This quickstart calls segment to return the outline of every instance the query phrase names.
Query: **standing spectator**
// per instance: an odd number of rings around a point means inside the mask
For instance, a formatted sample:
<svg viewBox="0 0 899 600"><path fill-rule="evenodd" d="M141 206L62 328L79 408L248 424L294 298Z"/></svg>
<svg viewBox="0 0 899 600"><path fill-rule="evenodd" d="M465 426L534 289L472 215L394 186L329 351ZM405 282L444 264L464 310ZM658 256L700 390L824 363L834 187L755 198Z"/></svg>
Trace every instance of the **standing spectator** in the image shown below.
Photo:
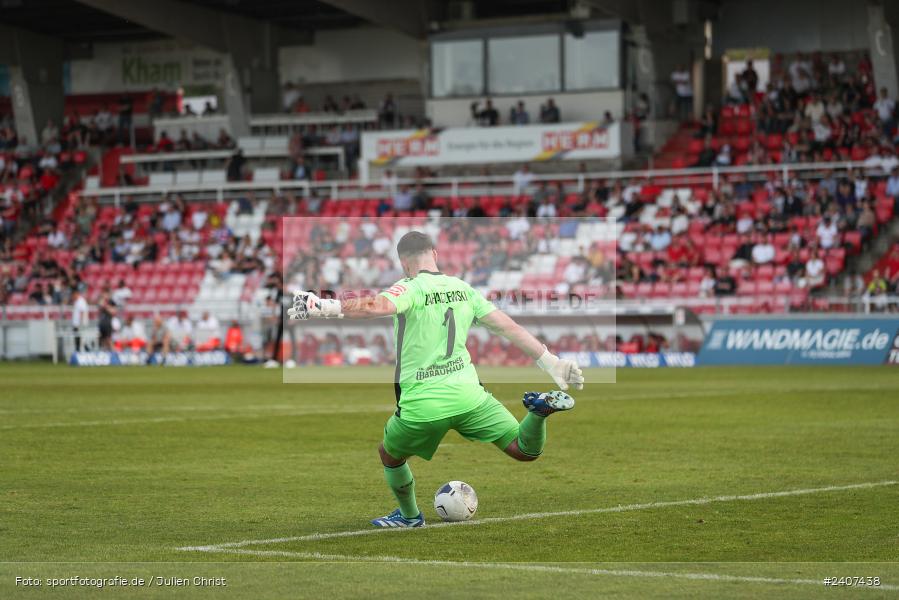
<svg viewBox="0 0 899 600"><path fill-rule="evenodd" d="M127 285L124 279L120 279L117 288L111 293L111 298L117 307L124 307L128 302L132 295L132 290Z"/></svg>
<svg viewBox="0 0 899 600"><path fill-rule="evenodd" d="M535 175L529 170L529 165L525 163L513 174L513 193L516 195L524 194L533 182Z"/></svg>
<svg viewBox="0 0 899 600"><path fill-rule="evenodd" d="M378 115L382 126L389 128L393 128L395 124L397 116L397 109L396 104L391 93L387 93L379 108Z"/></svg>
<svg viewBox="0 0 899 600"><path fill-rule="evenodd" d="M246 162L242 149L238 148L228 161L226 167L227 181L243 181Z"/></svg>
<svg viewBox="0 0 899 600"><path fill-rule="evenodd" d="M130 145L131 141L131 131L133 119L133 100L129 95L124 95L119 98L118 105L118 143Z"/></svg>
<svg viewBox="0 0 899 600"><path fill-rule="evenodd" d="M71 297L72 299L72 314L71 321L73 332L75 351L80 353L81 349L81 332L85 330L88 324L89 318L89 306L81 291L77 288L73 288Z"/></svg>
<svg viewBox="0 0 899 600"><path fill-rule="evenodd" d="M758 88L759 77L753 66L753 60L748 59L745 68L741 74L744 85L745 83L747 99L751 100L754 98Z"/></svg>
<svg viewBox="0 0 899 600"><path fill-rule="evenodd" d="M510 110L509 123L516 125L525 125L529 124L530 118L523 101L519 100L516 105L511 108Z"/></svg>
<svg viewBox="0 0 899 600"><path fill-rule="evenodd" d="M202 318L197 322L195 338L196 350L200 352L210 351L218 348L222 345L220 326L218 319L207 311L202 314Z"/></svg>
<svg viewBox="0 0 899 600"><path fill-rule="evenodd" d="M407 212L413 210L413 197L407 185L402 185L393 197L393 210L399 212Z"/></svg>
<svg viewBox="0 0 899 600"><path fill-rule="evenodd" d="M817 248L815 248L806 264L805 269L809 286L813 288L819 287L825 283L826 277L824 261L821 259L820 254Z"/></svg>
<svg viewBox="0 0 899 600"><path fill-rule="evenodd" d="M884 135L891 137L892 131L895 124L894 121L895 101L889 97L887 87L882 87L880 91L880 96L874 104L874 108L880 121L882 131Z"/></svg>
<svg viewBox="0 0 899 600"><path fill-rule="evenodd" d="M485 102L485 106L482 111L478 102L476 101L471 104L471 112L473 120L480 126L497 126L500 120L499 113L493 105L492 100L488 98Z"/></svg>
<svg viewBox="0 0 899 600"><path fill-rule="evenodd" d="M772 263L775 258L775 249L773 243L773 235L769 233L765 239L758 242L752 249L752 262L758 265Z"/></svg>
<svg viewBox="0 0 899 600"><path fill-rule="evenodd" d="M686 65L681 65L672 72L670 77L675 89L676 101L676 116L681 121L686 121L692 118L693 90L690 73Z"/></svg>
<svg viewBox="0 0 899 600"><path fill-rule="evenodd" d="M825 216L818 225L816 232L819 247L826 249L834 248L837 242L839 233L836 222L829 216Z"/></svg>
<svg viewBox="0 0 899 600"><path fill-rule="evenodd" d="M99 345L102 350L111 351L112 349L113 320L117 314L117 310L115 305L111 299L107 288L102 293L98 301L99 317L98 323Z"/></svg>
<svg viewBox="0 0 899 600"><path fill-rule="evenodd" d="M556 105L553 98L548 98L546 104L541 107L540 116L540 123L560 123L561 119L560 110Z"/></svg>

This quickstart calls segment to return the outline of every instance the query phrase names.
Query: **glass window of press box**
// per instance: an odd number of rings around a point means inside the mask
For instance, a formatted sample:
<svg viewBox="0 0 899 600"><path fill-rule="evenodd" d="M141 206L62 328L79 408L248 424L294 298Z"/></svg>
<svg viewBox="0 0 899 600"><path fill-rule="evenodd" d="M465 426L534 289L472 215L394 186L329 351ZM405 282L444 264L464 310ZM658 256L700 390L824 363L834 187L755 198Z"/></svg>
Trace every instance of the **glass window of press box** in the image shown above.
<svg viewBox="0 0 899 600"><path fill-rule="evenodd" d="M558 93L621 88L621 29L618 23L586 23L578 26L576 31L561 24L527 28L478 30L434 35L431 39L431 91L434 98L545 93Z"/></svg>

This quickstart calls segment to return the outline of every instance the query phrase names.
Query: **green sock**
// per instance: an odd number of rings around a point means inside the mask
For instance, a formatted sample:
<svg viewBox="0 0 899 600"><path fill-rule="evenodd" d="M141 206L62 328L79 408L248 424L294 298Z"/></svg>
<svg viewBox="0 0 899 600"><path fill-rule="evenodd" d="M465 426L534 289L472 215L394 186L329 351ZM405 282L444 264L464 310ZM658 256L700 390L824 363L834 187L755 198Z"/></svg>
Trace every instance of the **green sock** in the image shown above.
<svg viewBox="0 0 899 600"><path fill-rule="evenodd" d="M400 510L403 517L408 518L413 518L420 515L420 511L417 506L415 495L415 490L414 479L410 468L406 462L401 465L396 467L384 467L385 478L389 487L390 487L399 503Z"/></svg>
<svg viewBox="0 0 899 600"><path fill-rule="evenodd" d="M534 456L538 456L542 453L546 438L546 418L533 413L528 413L521 422L519 427L518 444L520 450L526 454Z"/></svg>

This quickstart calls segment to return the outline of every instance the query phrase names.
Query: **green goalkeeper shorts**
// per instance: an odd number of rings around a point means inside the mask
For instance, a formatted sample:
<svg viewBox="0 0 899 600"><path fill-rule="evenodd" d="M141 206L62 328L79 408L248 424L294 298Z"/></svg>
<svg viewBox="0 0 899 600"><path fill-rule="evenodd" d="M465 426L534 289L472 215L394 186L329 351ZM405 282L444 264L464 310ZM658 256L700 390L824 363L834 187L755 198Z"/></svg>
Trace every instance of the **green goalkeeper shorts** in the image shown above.
<svg viewBox="0 0 899 600"><path fill-rule="evenodd" d="M432 421L420 422L406 421L393 414L385 425L384 432L383 445L388 454L399 459L416 455L428 461L432 458L445 434L452 428L468 440L494 443L499 449L505 449L518 435L519 425L518 421L507 408L492 396L475 409L461 414Z"/></svg>

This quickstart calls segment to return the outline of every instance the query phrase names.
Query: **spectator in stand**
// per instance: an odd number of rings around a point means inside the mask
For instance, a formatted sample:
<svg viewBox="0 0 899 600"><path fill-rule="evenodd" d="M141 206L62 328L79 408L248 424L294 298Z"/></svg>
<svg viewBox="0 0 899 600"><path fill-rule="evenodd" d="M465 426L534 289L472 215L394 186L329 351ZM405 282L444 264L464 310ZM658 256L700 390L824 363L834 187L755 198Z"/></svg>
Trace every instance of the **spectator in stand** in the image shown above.
<svg viewBox="0 0 899 600"><path fill-rule="evenodd" d="M293 110L298 100L302 97L302 93L293 82L289 81L284 84L282 92L282 105L284 112L288 113Z"/></svg>
<svg viewBox="0 0 899 600"><path fill-rule="evenodd" d="M753 61L750 59L747 60L745 69L741 72L741 78L745 85L747 99L753 100L758 89L759 76L754 68Z"/></svg>
<svg viewBox="0 0 899 600"><path fill-rule="evenodd" d="M557 208L554 196L550 194L545 196L544 197L542 203L537 207L536 214L536 218L544 220L551 220L557 216Z"/></svg>
<svg viewBox="0 0 899 600"><path fill-rule="evenodd" d="M382 176L380 184L381 184L381 189L392 195L396 192L398 181L396 174L391 169L387 169Z"/></svg>
<svg viewBox="0 0 899 600"><path fill-rule="evenodd" d="M291 171L292 178L296 180L311 180L311 174L306 164L303 156L298 156L294 159Z"/></svg>
<svg viewBox="0 0 899 600"><path fill-rule="evenodd" d="M731 148L729 144L723 144L715 159L714 164L718 166L730 166L732 162L731 152Z"/></svg>
<svg viewBox="0 0 899 600"><path fill-rule="evenodd" d="M164 130L160 132L160 136L156 144L156 148L158 152L170 152L174 150L175 145L173 141L168 137L167 132Z"/></svg>
<svg viewBox="0 0 899 600"><path fill-rule="evenodd" d="M524 163L513 175L513 194L519 196L527 192L534 180L535 175L531 172L528 164Z"/></svg>
<svg viewBox="0 0 899 600"><path fill-rule="evenodd" d="M222 149L230 149L235 147L235 143L233 139L224 128L221 128L216 143L216 147Z"/></svg>
<svg viewBox="0 0 899 600"><path fill-rule="evenodd" d="M148 341L147 333L142 321L135 319L133 315L128 315L124 325L121 330L116 333L115 338L114 346L117 351L128 349L134 352L139 352L147 347Z"/></svg>
<svg viewBox="0 0 899 600"><path fill-rule="evenodd" d="M407 212L413 210L413 196L407 185L401 185L398 190L394 195L392 201L392 209L397 212Z"/></svg>
<svg viewBox="0 0 899 600"><path fill-rule="evenodd" d="M675 90L676 104L676 117L683 122L692 119L693 89L690 73L686 65L681 65L671 73L670 78Z"/></svg>
<svg viewBox="0 0 899 600"><path fill-rule="evenodd" d="M559 108L556 105L553 98L548 98L545 105L541 106L540 115L540 123L561 123L561 116Z"/></svg>
<svg viewBox="0 0 899 600"><path fill-rule="evenodd" d="M480 126L498 126L500 119L499 113L493 105L492 100L488 98L486 99L484 108L480 110L480 105L478 101L473 102L470 107L472 117L476 124Z"/></svg>
<svg viewBox="0 0 899 600"><path fill-rule="evenodd" d="M830 62L828 64L828 74L831 79L841 79L845 73L846 67L844 62L837 53L832 53Z"/></svg>
<svg viewBox="0 0 899 600"><path fill-rule="evenodd" d="M383 127L392 129L395 125L398 113L396 104L391 93L387 93L380 106L378 111L379 121Z"/></svg>
<svg viewBox="0 0 899 600"><path fill-rule="evenodd" d="M712 105L708 105L700 120L700 128L696 137L705 138L716 133L717 129L717 123L718 119L717 114Z"/></svg>
<svg viewBox="0 0 899 600"><path fill-rule="evenodd" d="M225 342L225 350L233 355L244 351L243 334L238 322L233 320L226 333Z"/></svg>
<svg viewBox="0 0 899 600"><path fill-rule="evenodd" d="M60 224L57 224L53 231L47 236L47 244L52 248L57 249L64 249L68 247L68 239Z"/></svg>
<svg viewBox="0 0 899 600"><path fill-rule="evenodd" d="M775 248L773 242L773 235L769 232L766 237L754 245L752 252L752 262L757 265L768 264L773 262L775 258Z"/></svg>
<svg viewBox="0 0 899 600"><path fill-rule="evenodd" d="M423 184L420 182L416 184L416 188L413 198L414 210L430 210L431 206L431 202L428 193Z"/></svg>
<svg viewBox="0 0 899 600"><path fill-rule="evenodd" d="M226 175L228 181L243 181L245 178L245 174L246 158L244 157L242 149L238 148L236 152L230 157L226 164Z"/></svg>
<svg viewBox="0 0 899 600"><path fill-rule="evenodd" d="M212 103L212 102L207 100L204 105L202 115L205 116L213 115L217 113L217 109Z"/></svg>
<svg viewBox="0 0 899 600"><path fill-rule="evenodd" d="M171 316L167 321L165 327L165 334L163 340L163 346L166 352L171 352L189 350L193 344L192 336L193 332L193 326L187 315L186 311L180 310L177 315Z"/></svg>
<svg viewBox="0 0 899 600"><path fill-rule="evenodd" d="M867 201L862 203L862 207L860 213L856 222L855 227L861 234L863 243L869 241L873 236L874 231L876 227L876 214L872 207L871 202Z"/></svg>
<svg viewBox="0 0 899 600"><path fill-rule="evenodd" d="M880 270L876 268L872 272L870 280L865 290L863 298L866 302L873 303L873 309L879 311L883 311L887 309L887 296L890 287L888 282L882 275Z"/></svg>
<svg viewBox="0 0 899 600"><path fill-rule="evenodd" d="M728 273L723 274L725 275L720 275L716 278L714 288L714 293L715 297L730 296L735 295L737 286L735 278Z"/></svg>
<svg viewBox="0 0 899 600"><path fill-rule="evenodd" d="M703 276L700 282L699 291L700 297L705 297L707 298L715 295L717 281L715 265L707 265Z"/></svg>
<svg viewBox="0 0 899 600"><path fill-rule="evenodd" d="M825 264L821 257L818 249L814 248L811 253L810 257L805 266L805 272L807 276L808 285L813 288L822 286L826 280Z"/></svg>
<svg viewBox="0 0 899 600"><path fill-rule="evenodd" d="M668 248L672 241L671 233L660 225L656 225L655 229L649 238L649 244L652 250L658 252L664 251Z"/></svg>
<svg viewBox="0 0 899 600"><path fill-rule="evenodd" d="M839 238L839 233L837 225L831 218L830 216L825 216L818 225L816 232L819 248L828 249L835 247Z"/></svg>
<svg viewBox="0 0 899 600"><path fill-rule="evenodd" d="M130 145L131 137L131 132L133 120L133 101L131 97L127 95L122 95L118 101L118 143Z"/></svg>
<svg viewBox="0 0 899 600"><path fill-rule="evenodd" d="M111 293L111 299L116 306L124 308L132 296L132 290L127 285L125 279L120 279L117 288Z"/></svg>
<svg viewBox="0 0 899 600"><path fill-rule="evenodd" d="M526 109L523 101L519 100L510 110L509 123L516 125L527 125L530 121L530 116Z"/></svg>
<svg viewBox="0 0 899 600"><path fill-rule="evenodd" d="M202 318L197 322L195 338L197 351L204 352L218 349L222 344L220 326L218 319L207 311L202 314Z"/></svg>
<svg viewBox="0 0 899 600"><path fill-rule="evenodd" d="M882 87L880 91L880 95L873 107L880 121L883 134L889 138L892 138L892 132L895 125L895 113L896 103L890 96L886 87Z"/></svg>
<svg viewBox="0 0 899 600"><path fill-rule="evenodd" d="M711 136L707 136L704 141L703 149L699 153L696 161L690 166L697 167L711 167L718 156L712 146L712 141Z"/></svg>
<svg viewBox="0 0 899 600"><path fill-rule="evenodd" d="M600 123L600 127L606 128L610 126L616 122L611 112L607 110L604 112L602 121Z"/></svg>

